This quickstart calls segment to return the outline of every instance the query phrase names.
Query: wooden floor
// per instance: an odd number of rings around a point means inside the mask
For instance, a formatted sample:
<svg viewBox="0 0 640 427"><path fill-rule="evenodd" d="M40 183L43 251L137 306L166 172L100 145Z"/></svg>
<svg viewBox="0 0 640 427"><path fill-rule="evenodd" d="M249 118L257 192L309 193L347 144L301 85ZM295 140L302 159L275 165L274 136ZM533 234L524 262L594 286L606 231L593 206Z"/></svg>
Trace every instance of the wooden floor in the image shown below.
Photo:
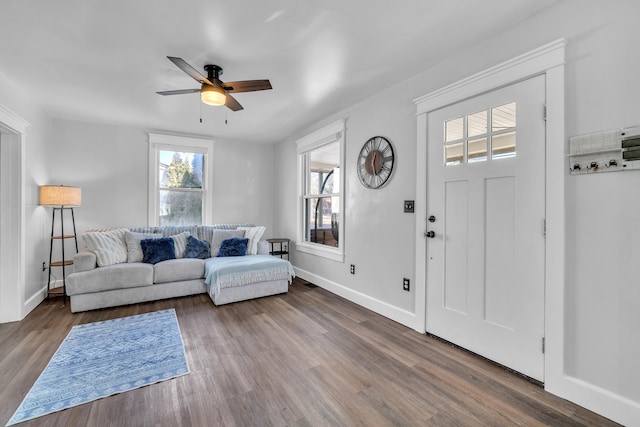
<svg viewBox="0 0 640 427"><path fill-rule="evenodd" d="M418 333L303 281L296 280L287 294L216 307L203 295L74 314L59 301L45 301L21 322L0 325L0 422L5 425L72 326L168 308L175 308L186 348L189 375L89 403L20 424L26 426L353 426L501 426L506 425L603 426L616 424L587 410L544 392L542 388L484 360L441 341Z"/></svg>

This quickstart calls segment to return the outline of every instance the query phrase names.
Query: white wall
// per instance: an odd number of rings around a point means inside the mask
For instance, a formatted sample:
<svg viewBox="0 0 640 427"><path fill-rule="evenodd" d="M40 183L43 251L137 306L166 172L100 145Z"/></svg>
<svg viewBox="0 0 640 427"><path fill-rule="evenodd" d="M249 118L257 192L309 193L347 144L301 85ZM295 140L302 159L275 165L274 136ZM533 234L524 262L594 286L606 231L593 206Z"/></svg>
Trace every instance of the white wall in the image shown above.
<svg viewBox="0 0 640 427"><path fill-rule="evenodd" d="M56 150L51 156L51 184L77 185L83 189L82 206L75 209L77 231L81 233L91 228L138 226L147 224L148 178L148 130L128 127L55 119L52 124ZM273 149L270 145L250 144L233 141L216 140L214 136L214 168L212 176L212 183L214 206L213 223L246 222L264 225L271 231L273 214Z"/></svg>
<svg viewBox="0 0 640 427"><path fill-rule="evenodd" d="M566 91L566 136L640 125L640 80L637 75L640 64L640 47L636 19L640 14L640 3L630 0L614 2L566 0L495 37L481 42L422 73L305 129L277 146L278 186L287 192L276 209L276 228L281 235L295 237L296 214L296 169L294 140L339 118L347 118L345 264L339 263L296 252L291 256L297 268L318 282L401 322L403 311L413 312L415 286L410 293L402 292L401 277L414 278L413 249L423 230L415 230L413 215L402 213L402 200L415 198L416 128L414 99L561 37L567 38ZM565 286L565 374L576 379L580 389L576 400L628 424L633 424L633 414L640 414L640 370L637 366L640 355L640 341L635 331L640 322L640 282L635 264L640 257L640 171L623 172L585 176L569 176L567 170L567 274ZM380 134L386 136L393 142L398 160L390 183L382 190L366 190L359 184L354 167L358 150L368 137ZM620 407L603 409L597 401L603 395L620 403ZM356 276L347 273L351 263L356 264Z"/></svg>

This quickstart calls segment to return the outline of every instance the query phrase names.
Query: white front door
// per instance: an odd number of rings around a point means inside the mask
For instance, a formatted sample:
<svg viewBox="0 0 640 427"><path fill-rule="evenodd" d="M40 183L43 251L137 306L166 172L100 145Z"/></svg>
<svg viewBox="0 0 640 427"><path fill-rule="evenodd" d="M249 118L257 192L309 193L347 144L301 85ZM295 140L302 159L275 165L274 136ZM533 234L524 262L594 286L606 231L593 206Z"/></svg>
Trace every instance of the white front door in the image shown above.
<svg viewBox="0 0 640 427"><path fill-rule="evenodd" d="M544 290L545 146L545 76L540 76L436 110L428 114L428 160L427 183L428 222L427 257L427 331L535 379L544 381L543 335L544 331Z"/></svg>

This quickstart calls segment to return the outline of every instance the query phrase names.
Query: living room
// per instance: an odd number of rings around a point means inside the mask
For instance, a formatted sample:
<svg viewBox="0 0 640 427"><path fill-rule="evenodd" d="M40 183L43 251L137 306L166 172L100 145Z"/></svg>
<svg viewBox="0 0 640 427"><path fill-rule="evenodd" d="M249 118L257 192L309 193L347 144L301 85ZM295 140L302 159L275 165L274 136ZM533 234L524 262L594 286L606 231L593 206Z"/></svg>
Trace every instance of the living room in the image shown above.
<svg viewBox="0 0 640 427"><path fill-rule="evenodd" d="M561 236L547 252L560 255L547 261L560 264L547 279L547 292L561 297L545 307L559 314L546 318L547 348L544 381L546 390L623 424L636 426L640 416L639 368L640 346L635 329L640 320L637 308L640 299L634 262L640 254L640 231L634 221L640 214L640 199L633 193L640 183L638 171L570 175L567 156L570 137L639 126L640 103L632 96L640 93L636 72L640 59L634 53L640 45L634 26L640 7L633 0L615 2L560 0L511 18L470 41L454 34L455 18L439 28L448 35L391 47L418 57L411 70L396 70L400 79L387 72L383 83L364 92L354 75L354 87L345 89L346 104L336 94L331 104L318 103L312 120L294 121L296 105L284 105L277 92L286 83L251 63L265 61L263 57L243 58L237 69L224 69L232 81L243 67L243 78L269 78L275 89L237 96L247 111L233 112L217 107L202 107L196 99L183 102L154 94L159 90L188 88L189 80L164 57L177 54L198 68L219 57L216 48L188 48L181 41L153 48L157 62L132 74L131 87L140 86L147 95L125 88L115 97L102 99L102 89L80 84L70 92L86 102L58 111L49 99L39 99L38 84L63 83L51 57L51 68L37 70L45 83L22 80L25 58L46 53L46 32L38 33L38 24L72 15L69 30L70 48L49 54L103 64L110 74L127 76L126 65L108 66L113 46L95 46L91 56L73 57L79 34L88 37L92 30L70 10L37 12L35 3L20 8L14 1L2 5L0 101L5 116L24 124L24 139L16 138L1 126L2 201L20 200L18 219L2 214L2 240L18 229L23 248L16 254L3 248L0 266L19 265L18 273L2 274L0 319L5 322L22 320L44 300L46 279L41 262L48 260L51 211L38 204L40 185L59 184L82 187L82 206L75 209L78 233L94 228L143 226L149 223L149 132L212 138L214 144L211 182L212 223L251 223L267 227L266 237L291 237L291 260L298 276L414 330L425 329L423 312L426 290L423 250L427 228L425 182L418 182L427 166L421 151L415 100L559 40L564 40L562 111L548 111L561 121L561 138L547 142L547 148L561 146L559 156L546 160L562 166L556 182L547 182L546 203L559 211L553 222L547 217L547 236ZM343 250L341 262L297 249L299 210L297 142L339 120L345 120ZM379 189L367 188L360 183L355 166L362 144L375 135L387 136L394 148L395 162L390 180ZM336 58L318 49L314 77L331 85L333 69L324 62ZM412 5L390 16L386 26L406 37L411 30L400 13L411 14ZM183 125L162 127L153 115L177 114ZM133 111L127 104L138 105L141 95L152 100L148 112ZM7 186L17 178L7 172L17 155L19 190ZM168 29L155 26L153 13L143 25L151 35ZM351 19L354 12L332 5L325 20L344 12ZM39 34L24 45L15 40L28 30ZM415 214L403 212L404 200L415 200ZM254 125L268 130L245 129L246 112ZM409 292L403 290L403 278L410 279ZM364 76L378 69L355 69ZM263 115L282 124L262 123ZM340 20L341 29L348 34L349 24ZM85 18L90 11L82 9L77 16ZM288 15L272 16L271 24ZM457 7L470 7L470 2L462 2ZM148 115L146 122L132 120ZM172 40L181 37L170 31Z"/></svg>

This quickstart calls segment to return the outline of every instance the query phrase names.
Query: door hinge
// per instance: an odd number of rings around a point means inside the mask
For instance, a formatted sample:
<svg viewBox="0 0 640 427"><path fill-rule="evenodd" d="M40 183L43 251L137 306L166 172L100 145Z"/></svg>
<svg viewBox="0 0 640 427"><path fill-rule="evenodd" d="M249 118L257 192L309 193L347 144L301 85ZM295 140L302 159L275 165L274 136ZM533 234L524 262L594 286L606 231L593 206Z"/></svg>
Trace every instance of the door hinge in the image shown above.
<svg viewBox="0 0 640 427"><path fill-rule="evenodd" d="M546 122L547 118L547 107L545 103L543 106L543 118Z"/></svg>
<svg viewBox="0 0 640 427"><path fill-rule="evenodd" d="M542 222L542 234L545 238L546 236L546 219L543 219Z"/></svg>
<svg viewBox="0 0 640 427"><path fill-rule="evenodd" d="M541 347L543 355L545 352L545 337L542 337L541 343L542 343Z"/></svg>

